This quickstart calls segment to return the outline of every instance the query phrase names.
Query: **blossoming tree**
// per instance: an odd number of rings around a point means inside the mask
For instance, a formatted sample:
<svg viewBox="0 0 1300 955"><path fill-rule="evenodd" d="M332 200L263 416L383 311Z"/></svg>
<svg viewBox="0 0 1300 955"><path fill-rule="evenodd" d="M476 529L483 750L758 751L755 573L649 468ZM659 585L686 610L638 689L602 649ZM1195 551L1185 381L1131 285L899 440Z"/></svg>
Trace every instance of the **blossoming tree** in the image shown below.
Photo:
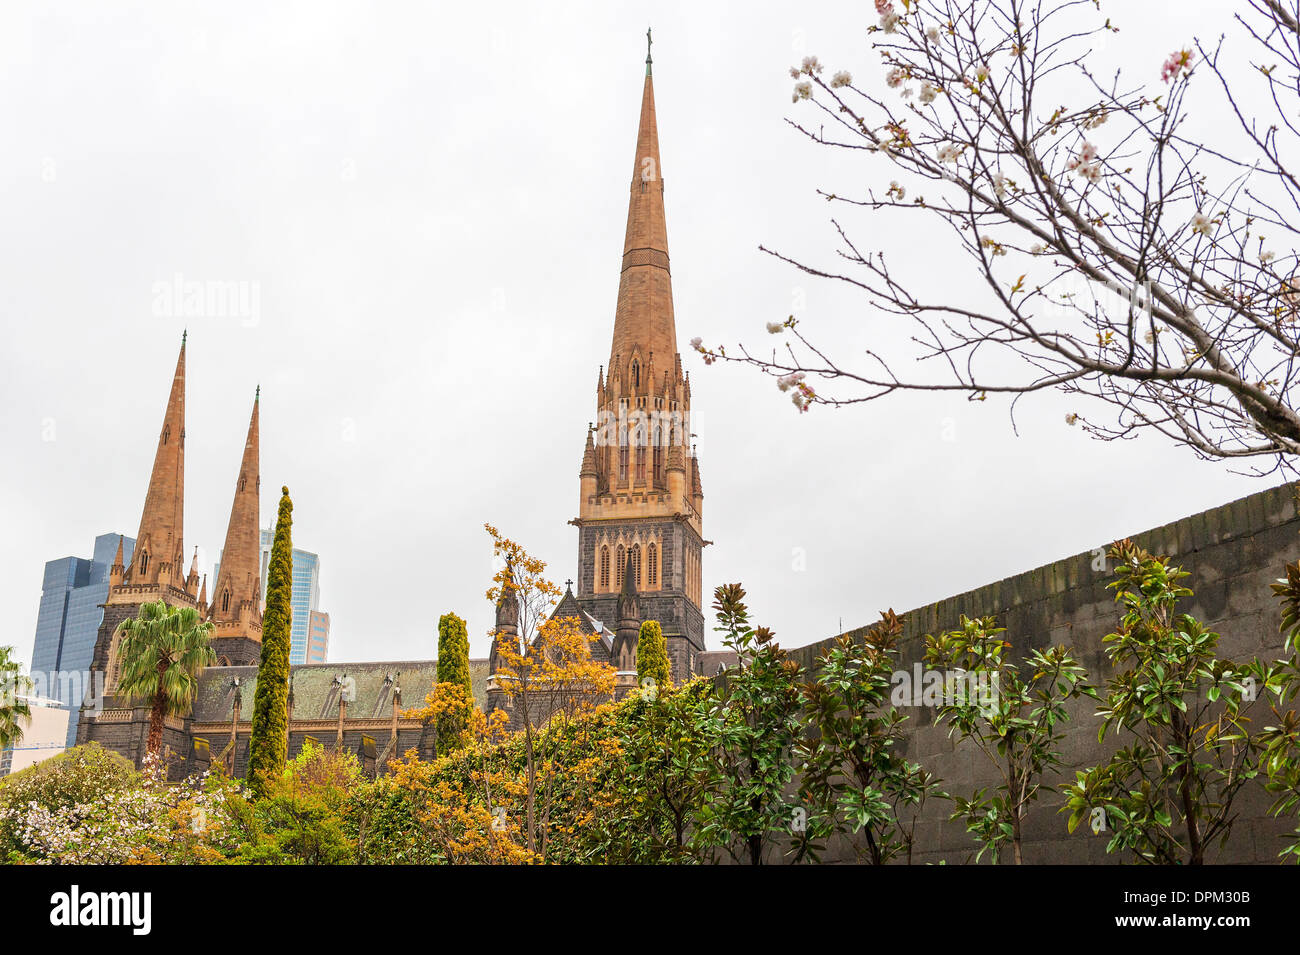
<svg viewBox="0 0 1300 955"><path fill-rule="evenodd" d="M903 324L902 345L837 356L810 321L790 317L767 325L783 347L732 349L691 342L707 361L740 361L773 375L801 410L870 401L902 391L953 391L978 401L999 394L1013 399L1052 388L1080 397L1066 421L1106 440L1154 431L1211 459L1247 459L1258 472L1284 466L1300 449L1300 332L1296 227L1300 185L1292 154L1300 138L1300 8L1294 0L1250 0L1212 43L1183 38L1173 50L1103 77L1097 50L1119 27L1090 0L877 0L869 34L883 61L884 83L859 82L846 70L828 74L815 56L792 69L797 116L790 124L815 143L863 155L877 185L849 194L821 193L835 210L840 263L815 264L766 246L762 250L810 275L846 283L864 295L876 317ZM886 214L875 225L914 215L927 227L946 226L988 294L960 297L880 249L868 248L842 218L858 210ZM1209 134L1194 129L1209 116L1223 119Z"/></svg>

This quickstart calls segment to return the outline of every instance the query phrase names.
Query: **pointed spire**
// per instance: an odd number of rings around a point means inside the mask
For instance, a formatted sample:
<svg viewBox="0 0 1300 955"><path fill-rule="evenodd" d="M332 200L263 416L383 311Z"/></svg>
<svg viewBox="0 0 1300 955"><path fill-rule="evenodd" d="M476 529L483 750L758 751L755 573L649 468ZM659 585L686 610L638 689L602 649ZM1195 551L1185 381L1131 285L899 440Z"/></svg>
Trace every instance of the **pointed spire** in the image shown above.
<svg viewBox="0 0 1300 955"><path fill-rule="evenodd" d="M222 557L214 590L210 619L218 625L217 637L244 636L260 638L261 616L259 593L261 552L259 522L259 422L260 388L253 407L238 477Z"/></svg>
<svg viewBox="0 0 1300 955"><path fill-rule="evenodd" d="M661 166L652 77L647 73L644 83L630 193L625 242L611 351L610 378L624 371L618 364L622 356L631 356L638 346L643 354L673 355L677 353L664 204L664 183Z"/></svg>
<svg viewBox="0 0 1300 955"><path fill-rule="evenodd" d="M622 609L624 599L635 599L637 592L634 578L635 570L631 549L628 550L626 558L619 603L621 618L623 614Z"/></svg>
<svg viewBox="0 0 1300 955"><path fill-rule="evenodd" d="M673 440L670 445L667 457L667 470L672 471L680 471L685 472L686 468L684 454L682 445L679 441Z"/></svg>
<svg viewBox="0 0 1300 955"><path fill-rule="evenodd" d="M635 569L630 550L626 559L621 591L616 604L617 624L611 652L614 664L617 669L626 671L635 669L637 639L641 622L641 618L634 577Z"/></svg>
<svg viewBox="0 0 1300 955"><path fill-rule="evenodd" d="M110 587L114 587L121 584L125 568L124 565L124 540L120 535L115 557L111 566L109 578Z"/></svg>
<svg viewBox="0 0 1300 955"><path fill-rule="evenodd" d="M593 436L593 427L589 425L582 464L580 471L580 476L598 476L597 466L596 454Z"/></svg>
<svg viewBox="0 0 1300 955"><path fill-rule="evenodd" d="M125 571L123 578L125 584L140 586L154 584L161 587L182 585L184 478L185 402L185 372L186 348L184 335L176 366L135 545L132 566Z"/></svg>
<svg viewBox="0 0 1300 955"><path fill-rule="evenodd" d="M202 577L202 583L200 593L198 600L200 606L205 607L208 599L207 592L207 576L205 572Z"/></svg>
<svg viewBox="0 0 1300 955"><path fill-rule="evenodd" d="M489 658L489 675L496 675L501 665L500 652L502 645L509 645L516 654L519 650L518 626L519 620L519 607L516 592L512 587L502 585L496 606L495 624ZM507 561L508 578L513 581L514 576L512 563Z"/></svg>
<svg viewBox="0 0 1300 955"><path fill-rule="evenodd" d="M198 591L199 578L198 567L198 548L196 545L188 574L185 581L185 588L192 596L196 596Z"/></svg>

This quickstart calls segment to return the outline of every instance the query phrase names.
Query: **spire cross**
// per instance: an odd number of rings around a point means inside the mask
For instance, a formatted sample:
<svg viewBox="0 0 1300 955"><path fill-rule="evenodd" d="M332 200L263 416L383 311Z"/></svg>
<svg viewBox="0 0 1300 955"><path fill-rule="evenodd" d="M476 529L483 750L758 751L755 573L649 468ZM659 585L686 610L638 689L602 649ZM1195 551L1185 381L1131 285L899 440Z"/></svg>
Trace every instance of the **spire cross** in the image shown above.
<svg viewBox="0 0 1300 955"><path fill-rule="evenodd" d="M646 35L647 37L647 56L646 60L647 70L647 76L650 72L650 67L652 63L651 48L653 41L652 42L651 28L648 27Z"/></svg>
<svg viewBox="0 0 1300 955"><path fill-rule="evenodd" d="M567 579L565 583L566 583L566 588L571 588L573 581L572 579Z"/></svg>

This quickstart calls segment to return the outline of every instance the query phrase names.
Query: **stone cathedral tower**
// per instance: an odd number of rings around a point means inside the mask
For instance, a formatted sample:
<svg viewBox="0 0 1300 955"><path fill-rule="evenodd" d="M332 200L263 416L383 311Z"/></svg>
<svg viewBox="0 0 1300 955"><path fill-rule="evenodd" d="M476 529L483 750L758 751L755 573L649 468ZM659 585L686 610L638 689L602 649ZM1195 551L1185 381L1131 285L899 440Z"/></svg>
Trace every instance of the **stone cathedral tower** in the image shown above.
<svg viewBox="0 0 1300 955"><path fill-rule="evenodd" d="M113 634L120 621L138 615L141 604L161 600L173 606L198 608L199 582L195 555L188 574L183 570L183 535L185 452L185 402L186 344L183 336L158 442L131 565L124 567L121 543L110 571L109 587L91 664L92 674L103 673L108 700L115 701L119 639ZM78 729L77 744L93 739L112 746L119 741L110 735L90 732L96 727L83 713Z"/></svg>
<svg viewBox="0 0 1300 955"><path fill-rule="evenodd" d="M658 619L665 634L675 682L697 672L697 658L704 648L701 577L703 496L699 464L690 438L690 379L683 374L675 328L661 166L650 56L647 56L609 365L599 371L596 390L596 421L589 426L580 474L579 544L577 601L584 611L617 631L610 655L620 671L635 670L635 629L639 620Z"/></svg>

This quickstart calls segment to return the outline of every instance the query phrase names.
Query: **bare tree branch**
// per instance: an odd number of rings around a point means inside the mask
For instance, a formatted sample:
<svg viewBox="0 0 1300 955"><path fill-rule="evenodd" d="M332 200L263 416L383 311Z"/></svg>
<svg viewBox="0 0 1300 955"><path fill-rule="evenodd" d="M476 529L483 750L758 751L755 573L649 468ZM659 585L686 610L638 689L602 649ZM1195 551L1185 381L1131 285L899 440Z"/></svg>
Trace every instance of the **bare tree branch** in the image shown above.
<svg viewBox="0 0 1300 955"><path fill-rule="evenodd" d="M977 400L1001 393L1017 398L1050 388L1086 398L1102 409L1066 419L1107 441L1153 431L1210 459L1252 459L1254 471L1291 468L1300 447L1297 359L1300 349L1300 268L1292 223L1300 209L1300 174L1291 158L1300 140L1300 0L1255 0L1230 22L1234 38L1193 44L1151 64L1150 83L1094 76L1095 50L1117 28L1091 0L911 0L877 0L880 24L871 28L890 92L881 95L841 70L828 79L814 56L792 69L797 107L816 110L820 123L790 119L791 126L815 144L861 153L865 161L892 166L898 178L863 195L818 194L851 212L917 216L948 228L989 294L955 302L932 283L916 284L892 268L883 251L863 248L835 217L839 265L814 265L767 245L760 250L806 274L847 284L867 298L870 320L909 325L908 349L833 357L793 315L767 328L785 339L768 357L744 345L733 351L692 342L708 361L739 361L774 376L800 409L870 402L901 391L957 391ZM1191 109L1217 104L1221 96L1242 134L1206 144L1187 131Z"/></svg>

